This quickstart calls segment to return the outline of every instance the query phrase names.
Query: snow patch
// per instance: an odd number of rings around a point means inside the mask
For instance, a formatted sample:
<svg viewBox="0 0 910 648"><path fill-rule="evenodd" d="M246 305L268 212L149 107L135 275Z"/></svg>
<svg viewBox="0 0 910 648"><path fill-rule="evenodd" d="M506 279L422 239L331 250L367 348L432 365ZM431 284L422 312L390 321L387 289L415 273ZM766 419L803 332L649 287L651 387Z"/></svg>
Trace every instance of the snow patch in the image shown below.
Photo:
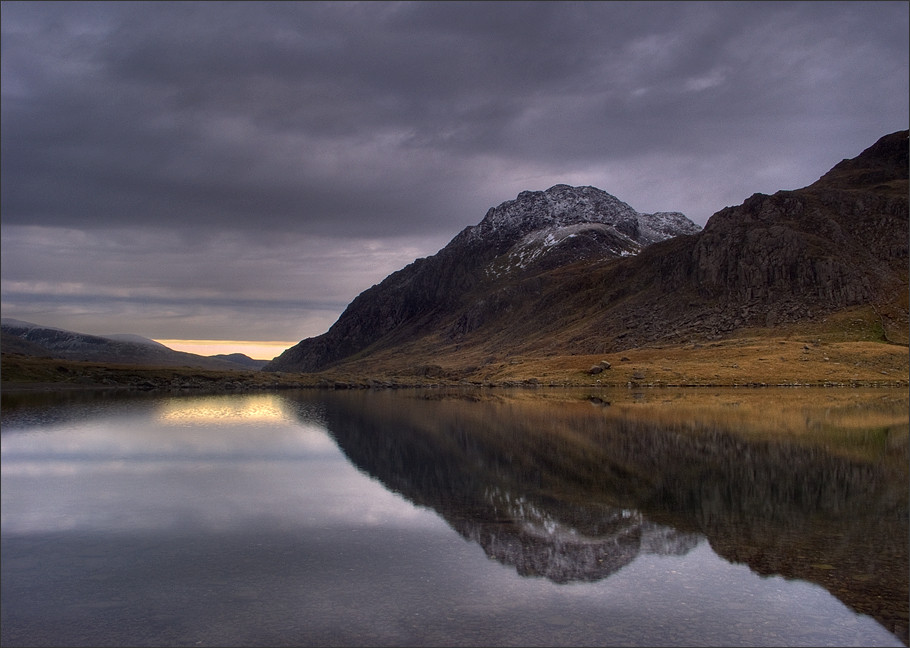
<svg viewBox="0 0 910 648"><path fill-rule="evenodd" d="M467 228L458 239L462 242L514 242L508 253L491 264L486 272L489 277L498 277L510 271L524 268L568 239L581 235L585 232L598 229L621 242L604 249L618 257L633 256L646 246L683 234L694 234L702 229L679 212L657 212L653 214L642 214L609 193L590 186L574 187L560 183L545 191L523 191L517 198L490 209L478 226Z"/></svg>
<svg viewBox="0 0 910 648"><path fill-rule="evenodd" d="M48 327L12 318L8 318L0 318L0 326L15 328L34 329L41 328L52 329L52 327ZM53 329L56 330L63 330L61 329Z"/></svg>

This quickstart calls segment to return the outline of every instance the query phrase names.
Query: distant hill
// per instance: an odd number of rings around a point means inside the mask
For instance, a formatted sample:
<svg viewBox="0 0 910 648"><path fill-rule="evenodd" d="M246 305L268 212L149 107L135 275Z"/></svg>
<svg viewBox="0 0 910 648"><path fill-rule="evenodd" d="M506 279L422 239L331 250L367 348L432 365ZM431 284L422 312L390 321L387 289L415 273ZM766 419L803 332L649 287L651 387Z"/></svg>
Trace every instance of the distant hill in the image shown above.
<svg viewBox="0 0 910 648"><path fill-rule="evenodd" d="M802 322L820 322L834 316L851 319L856 335L907 344L908 331L908 131L899 131L883 137L855 158L842 161L807 188L754 195L738 206L725 208L713 215L702 230L677 213L644 215L600 189L559 185L544 192L523 192L518 198L490 210L478 226L466 228L434 256L418 260L357 296L326 334L301 341L266 365L265 370L314 372L338 366L366 373L380 361L387 366L458 365L470 361L492 362L514 355L599 354L649 345L711 340L749 329L771 330Z"/></svg>
<svg viewBox="0 0 910 648"><path fill-rule="evenodd" d="M264 360L254 359L244 354L238 353L234 353L232 354L217 354L208 357L233 363L248 369L255 369L257 370L262 368L270 361Z"/></svg>
<svg viewBox="0 0 910 648"><path fill-rule="evenodd" d="M206 356L176 351L153 340L132 334L116 334L108 336L95 336L36 324L10 318L1 318L0 323L0 348L4 354L15 353L23 355L62 359L75 361L133 365L178 366L218 370L247 370L260 368L264 361L254 360L242 354L233 354L229 356Z"/></svg>
<svg viewBox="0 0 910 648"><path fill-rule="evenodd" d="M137 335L120 333L122 334L108 334L101 336L108 339L120 342L129 342L167 349L168 347L154 340Z"/></svg>

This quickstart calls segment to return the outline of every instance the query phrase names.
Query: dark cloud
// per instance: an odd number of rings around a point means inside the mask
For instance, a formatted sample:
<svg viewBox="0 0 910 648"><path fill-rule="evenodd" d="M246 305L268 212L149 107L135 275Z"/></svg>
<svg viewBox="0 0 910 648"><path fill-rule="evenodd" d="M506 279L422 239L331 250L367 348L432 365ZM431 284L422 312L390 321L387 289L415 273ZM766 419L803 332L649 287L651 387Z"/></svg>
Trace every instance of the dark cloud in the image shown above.
<svg viewBox="0 0 910 648"><path fill-rule="evenodd" d="M186 241L221 241L224 234L240 236L266 260L275 241L334 240L323 249L345 249L344 240L378 241L391 250L399 237L427 237L417 255L431 254L463 227L478 222L487 209L527 189L544 189L561 182L596 185L643 211L680 210L702 224L713 212L755 193L807 185L844 157L854 156L882 135L908 126L908 4L901 2L375 2L298 2L60 3L4 2L2 17L2 202L5 281L40 274L37 257L7 263L8 231L26 225L86 232L99 285L118 276L102 257L109 230L169 231ZM152 262L144 271L166 291L187 284L190 271L175 283ZM312 262L306 252L267 272L290 277ZM248 266L228 272L242 289ZM220 258L197 253L193 273L204 276L201 259ZM361 275L361 290L385 275ZM333 299L344 303L354 295L342 291Z"/></svg>

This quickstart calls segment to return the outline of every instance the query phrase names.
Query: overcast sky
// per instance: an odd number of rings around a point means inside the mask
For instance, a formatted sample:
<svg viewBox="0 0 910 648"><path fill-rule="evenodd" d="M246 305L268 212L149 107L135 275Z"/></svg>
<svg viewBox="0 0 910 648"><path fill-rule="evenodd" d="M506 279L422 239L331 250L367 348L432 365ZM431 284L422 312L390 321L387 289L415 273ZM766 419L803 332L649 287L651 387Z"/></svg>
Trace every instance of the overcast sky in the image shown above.
<svg viewBox="0 0 910 648"><path fill-rule="evenodd" d="M117 2L2 2L2 315L87 333L132 333L154 338L296 341L326 331L354 296L417 258L434 254L464 227L478 223L488 209L526 190L543 190L559 183L600 187L642 212L681 211L700 225L724 206L739 204L753 193L799 188L814 181L843 158L853 157L887 133L908 128L908 2L364 2L183 2L121 3Z"/></svg>

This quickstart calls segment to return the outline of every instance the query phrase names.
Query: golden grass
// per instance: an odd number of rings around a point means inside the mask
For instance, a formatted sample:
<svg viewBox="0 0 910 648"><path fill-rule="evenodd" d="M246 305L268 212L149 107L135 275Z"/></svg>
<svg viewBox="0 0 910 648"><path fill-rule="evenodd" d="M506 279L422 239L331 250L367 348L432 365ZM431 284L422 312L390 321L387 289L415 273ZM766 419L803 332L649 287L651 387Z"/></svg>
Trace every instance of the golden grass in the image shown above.
<svg viewBox="0 0 910 648"><path fill-rule="evenodd" d="M269 388L304 386L316 383L317 377L267 373L258 371L222 371L183 367L141 366L72 361L11 354L3 354L0 375L3 390L10 391L30 389L62 389L127 388L137 389L178 388L205 389L217 391L236 388L264 389Z"/></svg>
<svg viewBox="0 0 910 648"><path fill-rule="evenodd" d="M806 337L799 339L789 338L743 337L697 344L649 347L594 355L523 355L485 356L478 351L456 352L431 357L429 363L415 362L410 358L383 351L360 362L349 362L325 373L341 380L355 380L360 376L370 376L390 380L421 379L425 382L465 382L481 384L499 384L530 381L544 385L663 386L731 386L908 385L908 347L871 341L826 342ZM604 361L611 367L596 374L590 370Z"/></svg>
<svg viewBox="0 0 910 648"><path fill-rule="evenodd" d="M910 396L903 388L879 387L840 389L799 389L784 387L749 389L729 387L677 388L637 388L600 386L559 389L520 389L444 390L431 397L450 401L453 415L463 407L458 401L466 398L491 401L501 408L513 408L516 420L535 419L528 428L549 434L564 435L585 426L565 426L566 419L574 414L582 421L593 416L627 422L631 421L684 432L710 429L723 430L754 441L784 438L833 447L849 453L858 446L867 449L876 445L881 452L906 451L910 438ZM417 392L419 398L429 398L433 392ZM870 444L870 434L876 438L876 444Z"/></svg>
<svg viewBox="0 0 910 648"><path fill-rule="evenodd" d="M27 385L120 386L148 381L157 385L230 385L253 388L305 386L337 382L358 385L514 385L618 387L805 386L907 386L910 382L910 357L906 346L875 341L842 341L819 338L804 331L799 335L737 337L709 342L654 346L594 355L528 355L492 354L482 349L450 350L442 354L432 354L416 348L404 353L381 351L316 374L276 373L253 371L220 371L167 367L135 367L71 362L4 354L0 374L4 389ZM605 363L610 367L593 374L591 368Z"/></svg>

